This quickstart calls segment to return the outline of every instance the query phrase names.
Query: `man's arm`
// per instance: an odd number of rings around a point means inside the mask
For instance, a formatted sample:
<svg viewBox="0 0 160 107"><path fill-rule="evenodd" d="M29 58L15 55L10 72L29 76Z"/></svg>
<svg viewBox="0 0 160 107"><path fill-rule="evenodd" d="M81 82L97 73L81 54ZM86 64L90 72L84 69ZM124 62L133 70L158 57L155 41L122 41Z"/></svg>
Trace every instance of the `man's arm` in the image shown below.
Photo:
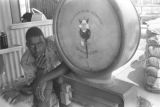
<svg viewBox="0 0 160 107"><path fill-rule="evenodd" d="M45 74L43 74L36 79L35 86L34 84L35 93L37 97L38 98L43 101L45 100L44 89L45 91L44 85L45 85L47 81L54 79L61 76L62 75L63 75L70 69L63 63L61 63L58 67L51 71Z"/></svg>
<svg viewBox="0 0 160 107"><path fill-rule="evenodd" d="M67 65L62 62L58 67L51 71L42 76L41 79L43 81L48 81L56 78L60 76L66 74L64 73L68 73L66 72L70 69L66 66Z"/></svg>

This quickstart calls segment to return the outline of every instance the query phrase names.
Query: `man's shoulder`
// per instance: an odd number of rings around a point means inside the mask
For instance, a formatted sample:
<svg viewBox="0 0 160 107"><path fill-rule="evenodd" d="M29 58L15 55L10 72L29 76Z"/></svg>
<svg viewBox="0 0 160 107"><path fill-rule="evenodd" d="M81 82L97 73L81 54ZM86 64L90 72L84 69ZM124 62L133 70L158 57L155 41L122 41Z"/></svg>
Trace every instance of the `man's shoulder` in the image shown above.
<svg viewBox="0 0 160 107"><path fill-rule="evenodd" d="M26 50L22 56L21 61L21 63L29 63L34 61L34 59L31 54L29 50L27 48Z"/></svg>
<svg viewBox="0 0 160 107"><path fill-rule="evenodd" d="M27 57L30 56L30 53L28 49L26 49L22 56L22 60L23 59Z"/></svg>
<svg viewBox="0 0 160 107"><path fill-rule="evenodd" d="M52 48L50 49L56 50L56 46L55 37L51 36L50 36L46 38L47 48Z"/></svg>
<svg viewBox="0 0 160 107"><path fill-rule="evenodd" d="M48 43L47 41L47 46L48 50L52 55L52 61L53 59L56 64L57 62L57 66L59 62L60 64L62 61L62 59L60 55L59 54L57 45L54 37L53 36L49 38L47 38Z"/></svg>
<svg viewBox="0 0 160 107"><path fill-rule="evenodd" d="M55 42L53 41L55 41L55 37L53 36L49 36L45 39L51 41Z"/></svg>

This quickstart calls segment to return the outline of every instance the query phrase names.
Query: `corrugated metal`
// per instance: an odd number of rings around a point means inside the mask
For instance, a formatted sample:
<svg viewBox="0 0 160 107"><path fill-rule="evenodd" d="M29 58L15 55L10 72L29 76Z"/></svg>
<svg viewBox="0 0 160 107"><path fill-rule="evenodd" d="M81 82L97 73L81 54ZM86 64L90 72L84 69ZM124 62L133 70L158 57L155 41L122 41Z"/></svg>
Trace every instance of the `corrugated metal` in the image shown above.
<svg viewBox="0 0 160 107"><path fill-rule="evenodd" d="M5 66L3 70L4 70L5 73L2 75L0 75L0 87L5 86L10 86L10 88L13 84L13 81L17 79L20 76L24 74L20 64L20 60L24 51L25 51L25 34L28 28L28 27L25 26L23 29L22 27L15 29L10 29L10 27L12 24L12 19L10 7L10 0L0 0L0 32L2 31L6 33L7 33L8 38L8 42L9 46L11 46L17 44L18 44L23 46L21 51L19 53L18 51L9 53L3 55L3 58ZM52 23L45 25L37 25L41 28L45 35L52 35ZM0 63L3 63L2 59L1 57ZM0 68L1 71L3 69L1 68ZM30 25L29 27L31 27Z"/></svg>
<svg viewBox="0 0 160 107"><path fill-rule="evenodd" d="M23 27L25 28L10 29L10 32L9 41L11 45L22 45L22 50L20 52L16 51L16 52L9 53L4 56L5 64L6 68L5 66L6 71L5 69L6 74L5 77L2 78L3 82L3 85L6 85L11 87L14 83L14 79L15 81L16 79L24 74L23 69L22 69L20 64L20 60L26 48L25 34L28 28L29 27ZM38 26L41 30L42 28L43 33L47 36L53 35L52 30L52 23L46 25L42 25Z"/></svg>
<svg viewBox="0 0 160 107"><path fill-rule="evenodd" d="M6 35L9 35L9 29L8 29L9 27L12 23L11 13L10 8L10 4L9 0L0 0L0 32L2 31L8 34ZM1 74L1 79L0 83L1 81L0 85L2 85L8 83L9 78L6 82L6 77L9 76L4 74L9 74L8 73L11 69L11 63L9 59L7 58L8 54L4 54L6 55L3 55L3 58L4 62L5 66L4 69L0 68L0 70L4 70L5 73L4 72L2 76ZM1 60L0 61L1 64L3 61ZM10 67L10 68L8 67L9 65ZM9 44L10 46L10 41ZM9 58L11 57L10 55Z"/></svg>

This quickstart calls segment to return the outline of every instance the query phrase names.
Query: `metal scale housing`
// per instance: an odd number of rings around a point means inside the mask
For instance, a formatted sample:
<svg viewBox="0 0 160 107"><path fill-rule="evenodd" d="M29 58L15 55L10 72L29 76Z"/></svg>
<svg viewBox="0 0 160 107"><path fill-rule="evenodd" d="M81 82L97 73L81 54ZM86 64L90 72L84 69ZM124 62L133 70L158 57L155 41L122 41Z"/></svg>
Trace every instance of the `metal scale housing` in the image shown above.
<svg viewBox="0 0 160 107"><path fill-rule="evenodd" d="M58 48L59 53L72 72L71 74L63 76L63 82L61 95L62 95L61 99L64 104L70 106L75 103L80 105L82 105L78 107L135 107L137 102L136 101L136 91L134 85L114 78L112 76L112 72L127 63L131 59L135 52L138 46L140 38L140 28L139 19L136 10L132 4L130 0L61 0L59 4L53 20L53 32L56 36L56 41Z"/></svg>

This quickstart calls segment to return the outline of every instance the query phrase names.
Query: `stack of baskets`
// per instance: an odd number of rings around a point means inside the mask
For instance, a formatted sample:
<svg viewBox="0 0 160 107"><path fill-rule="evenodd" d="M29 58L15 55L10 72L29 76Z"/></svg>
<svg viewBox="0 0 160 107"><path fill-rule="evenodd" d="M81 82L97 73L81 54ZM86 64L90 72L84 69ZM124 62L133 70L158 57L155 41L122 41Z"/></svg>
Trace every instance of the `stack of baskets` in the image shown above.
<svg viewBox="0 0 160 107"><path fill-rule="evenodd" d="M146 58L146 64L145 79L146 80L145 83L145 88L149 91L153 92L160 93L160 34L154 33L153 31L147 30L147 32L148 36L146 42L147 40L146 52L145 50Z"/></svg>

